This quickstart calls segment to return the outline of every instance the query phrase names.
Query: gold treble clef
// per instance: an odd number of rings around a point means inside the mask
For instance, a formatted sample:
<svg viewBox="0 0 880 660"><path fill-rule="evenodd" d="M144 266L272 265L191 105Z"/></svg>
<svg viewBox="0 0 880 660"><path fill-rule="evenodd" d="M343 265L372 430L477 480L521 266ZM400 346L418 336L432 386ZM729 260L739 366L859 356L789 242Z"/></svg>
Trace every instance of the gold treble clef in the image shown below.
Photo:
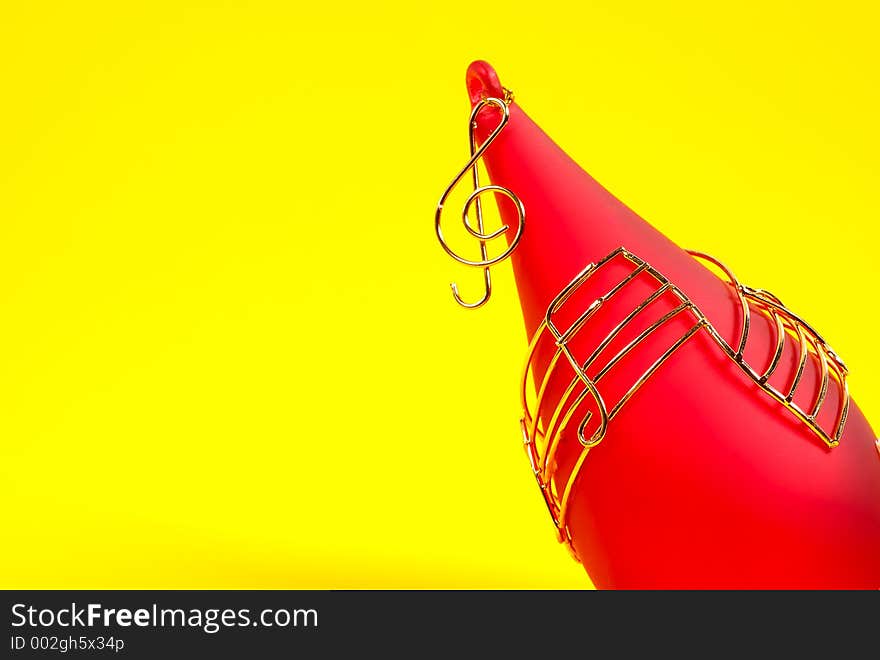
<svg viewBox="0 0 880 660"><path fill-rule="evenodd" d="M469 121L470 159L445 190L438 203L435 215L435 231L442 247L453 259L465 265L483 269L485 291L483 296L475 302L469 303L462 299L456 282L450 284L455 301L464 308L473 309L480 307L486 303L491 295L491 279L489 267L507 258L517 246L522 235L525 222L525 209L519 198L510 189L496 185L480 186L477 162L481 156L501 132L510 119L509 105L512 95L505 89L505 99L490 97L484 98L472 110ZM480 242L480 259L475 261L460 256L448 245L441 228L441 218L445 202L452 191L470 169L474 190L470 193L465 201L462 212L462 220L465 230ZM507 224L494 231L487 233L485 229L480 198L482 194L491 191L506 196L514 203L518 217L517 230L507 249L493 259L488 256L487 242L504 235L510 228ZM502 111L502 119L479 148L476 142L476 119L480 111L487 106L495 106ZM476 228L472 225L468 214L472 205L476 208Z"/></svg>

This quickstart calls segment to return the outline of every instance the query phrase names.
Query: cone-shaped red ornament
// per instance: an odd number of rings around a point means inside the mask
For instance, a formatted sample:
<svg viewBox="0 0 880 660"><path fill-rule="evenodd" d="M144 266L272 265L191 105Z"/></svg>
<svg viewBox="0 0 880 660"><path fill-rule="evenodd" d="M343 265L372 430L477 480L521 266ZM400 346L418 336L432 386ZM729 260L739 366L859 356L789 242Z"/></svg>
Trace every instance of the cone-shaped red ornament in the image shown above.
<svg viewBox="0 0 880 660"><path fill-rule="evenodd" d="M546 473L552 475L547 486L560 499L569 490L561 527L573 550L598 588L880 588L880 458L870 425L843 388L843 380L828 377L814 351L802 359L807 342L795 324L783 325L773 313L751 314L747 345L739 347L745 313L735 287L640 218L587 174L511 100L509 121L482 156L492 182L517 194L528 217L523 235L511 256L528 336L545 331L548 306L589 263L599 263L620 247L637 258L634 263L615 257L558 310L560 333L586 312L590 319L580 327L571 352L583 356L600 349L585 373L603 378L601 392L608 409L666 351L694 325L694 315L679 314L652 331L651 322L675 311L682 299L662 290L611 342L601 345L642 299L656 289L655 271L682 293L706 320L629 397L609 422L601 442L586 450L576 422L585 417L599 418L587 397L561 434ZM543 407L535 413L540 428L561 426L557 402L564 399L573 371L559 372L558 346L551 340L537 343L531 367L536 389L547 374ZM467 69L467 89L474 106L487 97L504 98L506 94L489 64L477 61ZM767 392L770 387L784 398L795 383L791 402L808 414L816 407L815 421L834 428L841 417L839 445L829 448L805 422ZM477 113L477 140L480 144L499 123L501 111L490 104ZM755 378L720 348L708 326L754 366ZM519 224L514 204L498 194L502 219L513 228ZM602 369L627 343L647 331L641 342L603 373ZM639 262L648 266L626 281ZM756 377L773 372L763 383Z"/></svg>

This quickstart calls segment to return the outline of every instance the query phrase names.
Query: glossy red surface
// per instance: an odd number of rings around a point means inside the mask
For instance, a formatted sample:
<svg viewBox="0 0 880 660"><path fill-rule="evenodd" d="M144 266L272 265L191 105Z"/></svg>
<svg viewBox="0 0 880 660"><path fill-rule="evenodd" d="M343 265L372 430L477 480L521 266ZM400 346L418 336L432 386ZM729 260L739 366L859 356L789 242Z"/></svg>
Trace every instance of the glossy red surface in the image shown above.
<svg viewBox="0 0 880 660"><path fill-rule="evenodd" d="M573 492L568 520L575 549L593 582L602 588L880 588L880 462L872 429L853 401L840 446L832 450L752 381L701 331L671 357L632 398L611 423L603 441L589 452ZM552 299L585 266L621 246L649 262L683 290L698 305L729 343L737 342L741 319L738 303L729 286L604 189L545 134L514 101L509 123L483 157L493 183L509 188L521 198L526 210L526 229L512 260L528 336L534 333ZM650 337L634 355L620 363L602 384L610 399L622 392L690 325L681 321ZM578 336L581 351L597 345L608 329L649 292L650 281L638 277L627 294L616 297ZM467 87L471 101L502 94L497 74L486 62L475 62L468 68ZM746 355L757 368L765 368L772 354L774 333L767 323L755 321ZM572 424L560 446L557 475L564 480L581 450ZM816 394L819 371L811 359L798 391L804 406ZM478 116L478 138L483 139L498 122L499 110L489 107ZM793 375L797 356L788 347L774 378L783 383ZM822 420L829 424L836 411L837 383L832 383ZM571 377L569 372L551 382L548 398L555 403ZM516 215L508 199L497 197L504 221L516 227ZM551 345L537 354L539 377L553 353ZM672 298L660 298L651 321L676 304ZM626 273L612 268L605 284Z"/></svg>

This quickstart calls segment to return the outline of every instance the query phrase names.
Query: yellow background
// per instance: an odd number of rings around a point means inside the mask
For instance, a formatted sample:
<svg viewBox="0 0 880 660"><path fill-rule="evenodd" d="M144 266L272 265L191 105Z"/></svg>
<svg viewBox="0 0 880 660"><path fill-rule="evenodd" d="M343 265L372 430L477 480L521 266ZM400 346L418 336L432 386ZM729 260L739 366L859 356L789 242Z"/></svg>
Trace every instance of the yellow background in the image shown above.
<svg viewBox="0 0 880 660"><path fill-rule="evenodd" d="M876 349L878 261L877 13L868 3L527 3L153 2L5 2L0 12L0 570L2 587L586 587L590 583L555 538L519 442L517 385L526 343L508 264L496 267L496 296L479 312L460 311L451 300L447 282L457 277L468 295L480 280L444 255L433 236L432 213L439 194L467 156L464 69L475 57L491 60L526 111L607 187L677 242L718 255L746 282L768 287L817 326L851 366L853 394L869 417L880 415L880 353Z"/></svg>

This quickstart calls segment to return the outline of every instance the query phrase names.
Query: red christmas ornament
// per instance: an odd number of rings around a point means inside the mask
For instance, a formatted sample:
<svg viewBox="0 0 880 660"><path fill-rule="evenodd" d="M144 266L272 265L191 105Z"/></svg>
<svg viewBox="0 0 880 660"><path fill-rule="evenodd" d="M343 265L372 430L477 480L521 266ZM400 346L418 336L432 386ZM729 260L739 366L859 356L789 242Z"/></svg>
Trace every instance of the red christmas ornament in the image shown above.
<svg viewBox="0 0 880 660"><path fill-rule="evenodd" d="M846 390L846 366L814 329L768 292L744 286L713 259L683 250L620 202L577 165L521 109L487 63L477 61L467 69L467 88L472 104L472 158L450 187L472 172L475 191L468 200L464 224L480 244L481 260L464 260L446 245L440 225L447 190L437 211L437 234L449 254L486 272L486 299L490 290L488 266L510 256L531 348L523 386L528 391L523 429L527 452L558 531L599 588L880 588L880 460L874 432ZM493 192L507 230L485 229L479 202L486 192ZM503 235L509 248L493 260L486 245ZM482 157L492 183L481 187L475 173L477 159Z"/></svg>

